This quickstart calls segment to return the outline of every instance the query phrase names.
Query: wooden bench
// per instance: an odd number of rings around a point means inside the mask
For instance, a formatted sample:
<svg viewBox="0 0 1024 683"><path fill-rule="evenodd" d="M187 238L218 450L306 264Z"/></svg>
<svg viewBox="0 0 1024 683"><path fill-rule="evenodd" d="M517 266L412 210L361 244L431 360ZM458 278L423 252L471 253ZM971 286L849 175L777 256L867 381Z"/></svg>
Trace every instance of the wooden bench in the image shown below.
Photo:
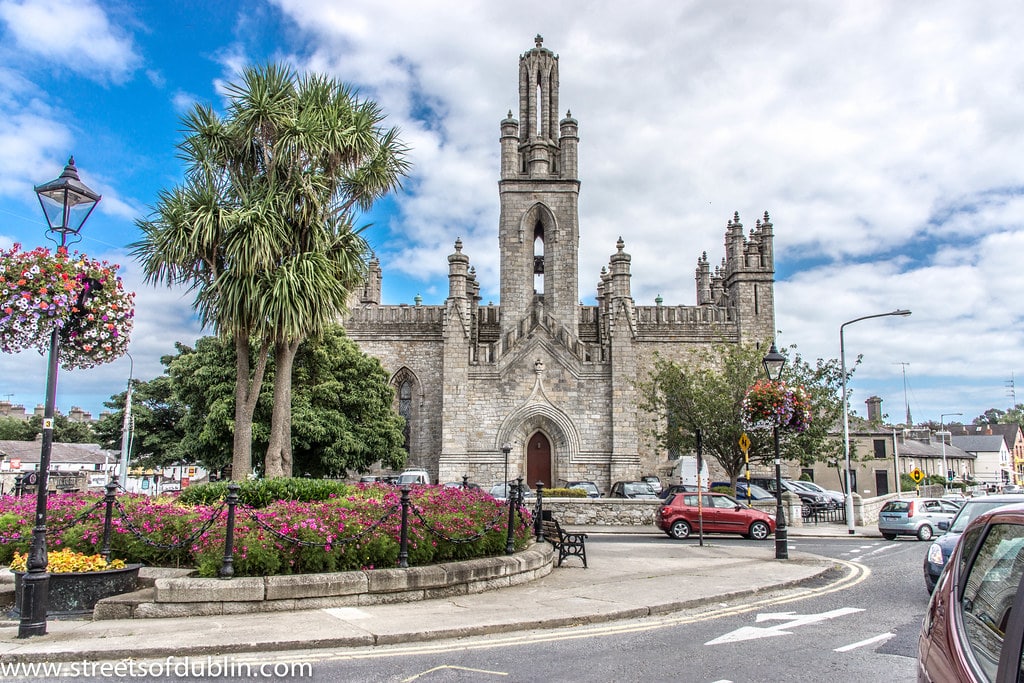
<svg viewBox="0 0 1024 683"><path fill-rule="evenodd" d="M581 532L566 532L554 518L544 518L542 522L542 534L544 539L552 544L558 552L558 559L557 566L561 566L564 559L573 556L578 557L582 560L584 568L588 567L585 549L585 540L588 534Z"/></svg>

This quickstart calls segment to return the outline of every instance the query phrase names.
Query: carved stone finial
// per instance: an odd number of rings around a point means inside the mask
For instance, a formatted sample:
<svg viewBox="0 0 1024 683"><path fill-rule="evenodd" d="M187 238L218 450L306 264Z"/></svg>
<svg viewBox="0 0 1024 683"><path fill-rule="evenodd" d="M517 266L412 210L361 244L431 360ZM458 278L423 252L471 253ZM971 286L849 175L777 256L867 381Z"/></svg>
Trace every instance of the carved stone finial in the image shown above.
<svg viewBox="0 0 1024 683"><path fill-rule="evenodd" d="M619 252L622 252L624 249L624 242L621 236L620 236L617 241L616 245Z"/></svg>
<svg viewBox="0 0 1024 683"><path fill-rule="evenodd" d="M535 37L535 44L537 48L538 48L542 47L543 41L543 37L538 33Z"/></svg>
<svg viewBox="0 0 1024 683"><path fill-rule="evenodd" d="M455 242L455 243L454 247L457 253L461 253L463 245L461 238L462 237L458 237Z"/></svg>
<svg viewBox="0 0 1024 683"><path fill-rule="evenodd" d="M734 213L734 221L738 223L740 220L740 218L737 210Z"/></svg>
<svg viewBox="0 0 1024 683"><path fill-rule="evenodd" d="M770 220L768 211L765 211L763 217L764 215L764 222L769 224Z"/></svg>

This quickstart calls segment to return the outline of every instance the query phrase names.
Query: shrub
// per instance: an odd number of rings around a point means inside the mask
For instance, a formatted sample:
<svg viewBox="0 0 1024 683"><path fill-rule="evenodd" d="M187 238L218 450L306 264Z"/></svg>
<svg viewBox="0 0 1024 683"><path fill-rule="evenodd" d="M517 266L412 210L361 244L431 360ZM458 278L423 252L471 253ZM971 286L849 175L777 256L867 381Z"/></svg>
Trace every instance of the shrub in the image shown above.
<svg viewBox="0 0 1024 683"><path fill-rule="evenodd" d="M549 489L544 489L543 497L574 498L588 497L585 490L574 488L551 488Z"/></svg>
<svg viewBox="0 0 1024 683"><path fill-rule="evenodd" d="M269 479L248 480L240 482L239 499L242 504L252 507L262 508L280 500L289 500L306 502L327 500L333 496L345 496L351 494L358 486L332 480L297 478L275 478ZM213 505L227 498L229 482L219 481L188 486L179 495L180 502L187 505Z"/></svg>

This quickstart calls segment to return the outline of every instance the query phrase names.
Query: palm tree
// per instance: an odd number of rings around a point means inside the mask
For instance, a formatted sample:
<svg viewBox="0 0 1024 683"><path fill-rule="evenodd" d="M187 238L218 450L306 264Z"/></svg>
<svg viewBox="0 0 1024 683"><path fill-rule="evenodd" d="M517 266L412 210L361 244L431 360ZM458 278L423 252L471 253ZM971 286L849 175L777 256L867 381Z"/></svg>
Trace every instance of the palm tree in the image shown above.
<svg viewBox="0 0 1024 683"><path fill-rule="evenodd" d="M276 361L273 415L265 468L266 477L291 473L290 425L291 368L299 343L318 334L344 312L351 290L363 280L368 251L362 228L354 227L354 211L369 209L375 200L398 188L409 167L397 129L382 129L384 114L375 102L359 99L349 87L323 75L299 76L285 66L271 65L246 69L238 83L228 86L229 108L223 119L207 107L196 106L184 120L186 137L178 147L188 167L183 185L161 194L152 219L138 222L144 237L132 245L150 283L185 284L195 293L195 306L202 322L235 342L237 370L233 478L245 476L251 467L252 418L271 347Z"/></svg>

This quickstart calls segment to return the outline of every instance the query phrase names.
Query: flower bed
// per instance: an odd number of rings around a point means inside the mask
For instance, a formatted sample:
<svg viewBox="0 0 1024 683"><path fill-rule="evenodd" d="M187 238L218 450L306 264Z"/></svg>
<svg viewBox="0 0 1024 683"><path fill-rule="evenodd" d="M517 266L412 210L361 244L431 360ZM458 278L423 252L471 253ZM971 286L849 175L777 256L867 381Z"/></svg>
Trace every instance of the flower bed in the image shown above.
<svg viewBox="0 0 1024 683"><path fill-rule="evenodd" d="M350 494L321 501L278 501L259 509L239 506L236 512L233 567L235 576L256 576L395 567L398 561L401 517L399 488L375 484L352 486ZM123 495L117 499L125 515L116 510L112 522L111 547L113 556L154 566L196 567L202 576L216 576L223 559L227 516L223 504L182 505L174 495L159 496ZM504 554L507 533L507 508L482 491L428 486L411 489L408 537L408 562L410 566ZM51 548L67 547L86 554L96 552L102 542L104 506L95 504L103 498L94 494L59 494L48 497L48 543ZM6 496L0 499L0 562L9 562L15 551L25 552L31 544L31 523L34 517L34 498ZM526 512L521 519L517 514L514 532L516 549L524 548L531 537L532 521Z"/></svg>

